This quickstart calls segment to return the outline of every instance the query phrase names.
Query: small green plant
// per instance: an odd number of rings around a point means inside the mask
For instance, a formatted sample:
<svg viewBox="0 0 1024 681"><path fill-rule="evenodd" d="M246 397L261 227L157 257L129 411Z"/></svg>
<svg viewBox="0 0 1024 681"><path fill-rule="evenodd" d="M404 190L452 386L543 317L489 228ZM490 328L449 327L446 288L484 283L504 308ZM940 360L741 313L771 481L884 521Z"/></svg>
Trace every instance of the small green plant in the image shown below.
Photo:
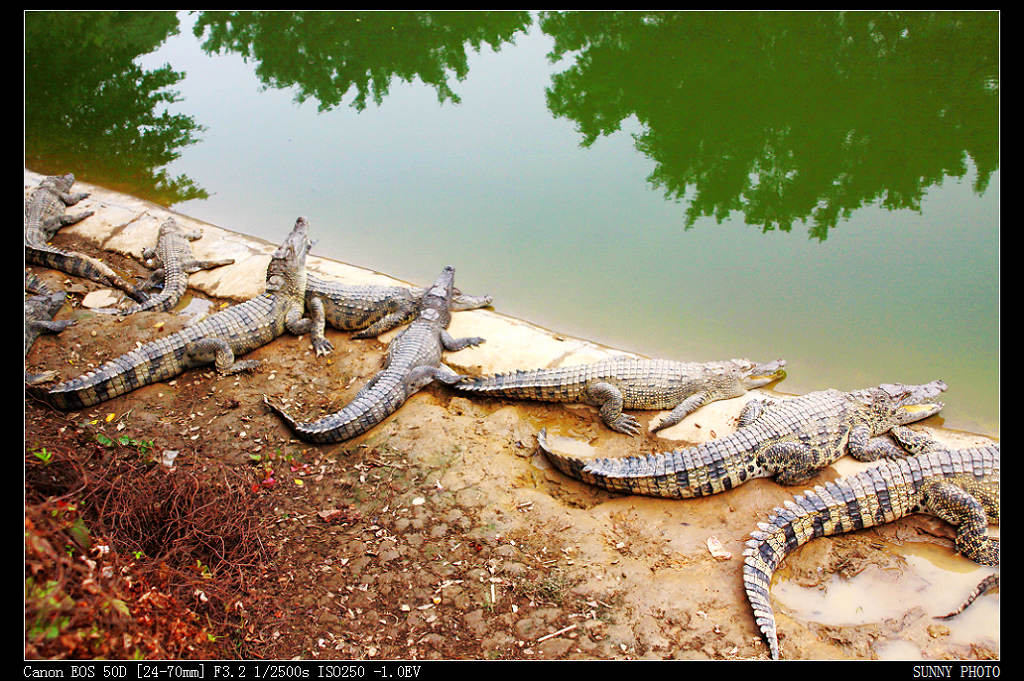
<svg viewBox="0 0 1024 681"><path fill-rule="evenodd" d="M94 437L97 442L104 447L109 449L117 445L134 448L142 459L151 461L148 456L154 446L153 440L142 440L133 438L127 435L121 435L115 440L102 433L96 433Z"/></svg>
<svg viewBox="0 0 1024 681"><path fill-rule="evenodd" d="M43 462L44 465L48 465L52 458L52 453L48 451L45 447L41 448L41 449L30 452L36 457Z"/></svg>
<svg viewBox="0 0 1024 681"><path fill-rule="evenodd" d="M149 453L152 449L154 445L153 440L140 440L132 438L126 435L121 435L117 441L123 446L130 446L136 449L136 450L141 457L146 458Z"/></svg>

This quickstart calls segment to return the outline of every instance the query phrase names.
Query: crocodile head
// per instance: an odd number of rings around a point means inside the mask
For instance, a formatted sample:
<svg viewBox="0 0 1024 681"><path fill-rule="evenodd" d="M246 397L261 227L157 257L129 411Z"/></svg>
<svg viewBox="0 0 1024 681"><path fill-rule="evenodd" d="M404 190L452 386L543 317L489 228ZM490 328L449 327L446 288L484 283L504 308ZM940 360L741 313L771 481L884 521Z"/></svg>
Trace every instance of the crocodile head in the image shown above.
<svg viewBox="0 0 1024 681"><path fill-rule="evenodd" d="M853 392L853 394L887 420L893 422L898 426L924 419L938 413L945 405L936 399L940 393L947 389L947 385L940 379L926 384L915 385L911 384L881 384L876 387Z"/></svg>
<svg viewBox="0 0 1024 681"><path fill-rule="evenodd" d="M440 322L443 327L447 327L451 317L450 308L454 290L454 268L447 265L424 295L420 307L420 317Z"/></svg>
<svg viewBox="0 0 1024 681"><path fill-rule="evenodd" d="M161 225L158 232L158 238L165 235L175 233L183 233L184 229L179 224L173 217L168 217Z"/></svg>
<svg viewBox="0 0 1024 681"><path fill-rule="evenodd" d="M306 257L310 250L312 245L308 235L308 224L304 218L299 217L289 235L279 248L273 253L267 270L266 291L271 292L284 291L300 297L305 296L306 280Z"/></svg>
<svg viewBox="0 0 1024 681"><path fill-rule="evenodd" d="M59 193L66 192L71 188L75 181L75 176L71 173L66 173L68 174L49 176L45 177L41 184L49 186L50 188Z"/></svg>
<svg viewBox="0 0 1024 681"><path fill-rule="evenodd" d="M744 387L748 389L759 387L769 384L787 377L785 369L786 362L783 358L766 363L755 365L744 372L741 377L741 381Z"/></svg>
<svg viewBox="0 0 1024 681"><path fill-rule="evenodd" d="M53 293L36 295L25 299L25 314L26 322L36 319L51 318L62 308L66 301L67 295L64 291L58 291Z"/></svg>

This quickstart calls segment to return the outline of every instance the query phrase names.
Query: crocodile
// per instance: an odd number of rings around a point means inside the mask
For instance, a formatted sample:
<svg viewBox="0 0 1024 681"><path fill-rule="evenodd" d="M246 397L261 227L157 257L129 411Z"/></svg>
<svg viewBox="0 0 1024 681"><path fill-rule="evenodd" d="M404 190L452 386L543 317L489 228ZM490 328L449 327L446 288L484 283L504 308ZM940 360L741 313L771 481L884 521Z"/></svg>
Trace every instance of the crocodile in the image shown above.
<svg viewBox="0 0 1024 681"><path fill-rule="evenodd" d="M35 294L25 299L24 316L24 352L27 359L28 353L38 336L44 333L58 334L75 322L71 320L53 320L54 316L65 303L66 295L63 291L53 292L34 274L26 273L25 289ZM55 380L58 376L58 372L52 370L36 374L25 372L25 382L31 386Z"/></svg>
<svg viewBox="0 0 1024 681"><path fill-rule="evenodd" d="M750 389L766 385L785 377L784 359L758 365L745 359L699 363L634 358L622 356L593 363L546 369L521 370L481 377L464 377L453 386L459 390L486 395L555 402L579 402L598 407L600 416L609 428L634 437L641 430L636 417L623 413L622 409L673 410L651 428L652 433L674 425L701 406L712 401L741 396Z"/></svg>
<svg viewBox="0 0 1024 681"><path fill-rule="evenodd" d="M896 426L891 433L912 455L884 461L864 471L807 490L773 511L770 520L758 524L744 550L743 583L757 626L767 641L772 659L780 658L778 635L769 593L772 574L788 553L818 537L829 536L888 523L913 513L925 513L935 515L956 527L955 550L967 558L984 566L999 566L999 541L986 535L987 524L999 522L999 445L992 444L966 449L949 449L908 428ZM963 605L945 618L958 614L980 593L997 583L998 578L987 577Z"/></svg>
<svg viewBox="0 0 1024 681"><path fill-rule="evenodd" d="M749 400L740 413L737 429L731 434L689 448L641 456L584 460L552 452L543 429L537 436L541 448L558 469L572 477L611 491L671 498L692 498L724 492L753 478L770 477L780 484L796 484L805 481L847 452L863 462L899 455L899 448L882 435L895 426L923 419L940 411L943 405L933 398L948 387L941 380L921 385L882 384L876 387L846 392L830 389L781 400L766 397Z"/></svg>
<svg viewBox="0 0 1024 681"><path fill-rule="evenodd" d="M146 385L166 380L191 368L212 363L219 373L227 375L254 369L260 365L259 359L235 360L239 356L271 342L286 331L295 335L310 333L317 356L328 353L334 348L323 336L324 324L322 306L312 305L309 316L304 316L305 263L311 244L306 220L300 217L286 240L273 254L267 270L265 293L205 318L175 333L145 344L83 375L59 384L47 391L35 391L31 393L58 408L70 410L95 404Z"/></svg>
<svg viewBox="0 0 1024 681"><path fill-rule="evenodd" d="M79 222L94 214L92 210L74 214L65 214L65 208L74 205L90 195L86 192L69 193L75 179L72 173L59 176L46 176L25 201L25 254L26 262L60 270L64 272L123 290L133 299L140 303L147 300L147 294L124 279L104 263L79 253L70 252L54 247L48 243L60 228Z"/></svg>
<svg viewBox="0 0 1024 681"><path fill-rule="evenodd" d="M162 286L161 293L151 297L146 301L124 310L122 314L127 315L147 310L164 311L171 309L178 303L188 286L188 274L204 269L209 269L235 263L234 259L206 260L196 260L192 253L190 242L202 238L202 230L185 231L174 218L170 217L160 226L156 247L144 249L142 254L146 265L155 270L142 288L148 289Z"/></svg>
<svg viewBox="0 0 1024 681"><path fill-rule="evenodd" d="M416 317L426 289L397 286L367 285L352 285L320 278L310 273L307 278L306 299L321 298L324 307L326 323L334 328L344 331L357 331L352 338L373 338L412 320ZM475 309L491 305L492 296L474 296L466 295L454 289L450 311L459 311Z"/></svg>
<svg viewBox="0 0 1024 681"><path fill-rule="evenodd" d="M264 403L285 422L303 440L316 443L338 442L352 438L368 430L396 411L410 396L434 380L450 384L458 380L459 374L441 362L443 349L452 352L483 343L484 339L479 337L453 338L446 330L451 318L450 306L453 293L454 269L448 265L424 295L418 316L390 342L385 353L382 369L340 410L315 421L299 422L264 396Z"/></svg>

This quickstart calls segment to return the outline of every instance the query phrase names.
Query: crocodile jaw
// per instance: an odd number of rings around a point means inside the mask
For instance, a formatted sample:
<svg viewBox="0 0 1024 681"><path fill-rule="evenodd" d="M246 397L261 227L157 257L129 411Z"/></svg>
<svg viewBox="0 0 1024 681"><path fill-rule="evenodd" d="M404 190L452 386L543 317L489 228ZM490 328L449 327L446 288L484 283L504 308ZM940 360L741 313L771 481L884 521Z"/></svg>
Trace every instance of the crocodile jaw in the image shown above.
<svg viewBox="0 0 1024 681"><path fill-rule="evenodd" d="M299 217L289 235L279 248L274 252L267 270L267 291L282 291L290 286L301 298L305 292L305 262L312 245L308 235L308 224L304 218Z"/></svg>
<svg viewBox="0 0 1024 681"><path fill-rule="evenodd" d="M894 415L898 424L902 425L927 418L939 412L944 407L944 403L938 402L929 402L914 404L902 405L897 408Z"/></svg>
<svg viewBox="0 0 1024 681"><path fill-rule="evenodd" d="M944 407L944 403L935 399L939 394L947 389L947 385L940 379L926 384L913 386L899 386L905 390L905 394L899 398L893 413L894 418L899 425L922 420L936 414ZM891 386L883 385L883 389L891 388Z"/></svg>
<svg viewBox="0 0 1024 681"><path fill-rule="evenodd" d="M454 267L446 266L425 294L421 306L421 317L428 310L434 310L438 313L435 321L440 321L443 326L447 326L450 315L450 306L454 288Z"/></svg>
<svg viewBox="0 0 1024 681"><path fill-rule="evenodd" d="M742 378L743 385L748 389L760 387L777 381L786 377L786 372L784 368L786 364L785 360L781 359L771 362L755 366Z"/></svg>

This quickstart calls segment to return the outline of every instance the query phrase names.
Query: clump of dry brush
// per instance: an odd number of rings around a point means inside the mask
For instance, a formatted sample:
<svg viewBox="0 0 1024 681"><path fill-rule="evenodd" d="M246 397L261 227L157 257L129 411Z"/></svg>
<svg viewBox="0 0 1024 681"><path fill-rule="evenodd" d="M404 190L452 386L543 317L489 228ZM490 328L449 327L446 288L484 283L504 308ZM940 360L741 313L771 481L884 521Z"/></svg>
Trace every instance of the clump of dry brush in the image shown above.
<svg viewBox="0 0 1024 681"><path fill-rule="evenodd" d="M266 568L265 523L250 481L226 468L212 473L187 467L169 470L160 465L100 448L75 446L63 451L25 453L25 579L26 657L51 659L104 657L191 658L236 658L253 656L254 620L270 608L253 587Z"/></svg>

